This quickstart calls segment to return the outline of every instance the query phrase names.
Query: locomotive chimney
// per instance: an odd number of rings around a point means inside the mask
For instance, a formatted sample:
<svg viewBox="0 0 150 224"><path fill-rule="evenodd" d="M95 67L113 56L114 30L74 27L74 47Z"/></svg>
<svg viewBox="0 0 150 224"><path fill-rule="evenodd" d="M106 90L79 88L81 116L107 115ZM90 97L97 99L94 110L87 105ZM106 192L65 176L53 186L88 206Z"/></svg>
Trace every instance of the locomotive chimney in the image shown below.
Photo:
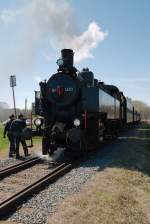
<svg viewBox="0 0 150 224"><path fill-rule="evenodd" d="M61 51L61 56L63 60L63 65L68 67L71 68L73 67L73 61L74 53L72 49L64 49L62 50Z"/></svg>

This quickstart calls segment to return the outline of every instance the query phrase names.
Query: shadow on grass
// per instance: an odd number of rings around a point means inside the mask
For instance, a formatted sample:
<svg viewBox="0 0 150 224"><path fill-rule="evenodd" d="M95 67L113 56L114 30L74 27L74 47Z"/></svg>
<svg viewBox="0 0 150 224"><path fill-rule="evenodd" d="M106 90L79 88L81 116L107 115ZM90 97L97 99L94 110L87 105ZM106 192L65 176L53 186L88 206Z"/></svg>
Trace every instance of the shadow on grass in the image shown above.
<svg viewBox="0 0 150 224"><path fill-rule="evenodd" d="M85 162L84 167L95 167L96 171L101 171L108 167L121 168L131 170L139 171L146 175L150 176L150 136L149 125L143 125L140 127L131 129L131 130L126 131L114 141L105 145L101 147L103 149L93 155L93 161L91 158L89 161Z"/></svg>

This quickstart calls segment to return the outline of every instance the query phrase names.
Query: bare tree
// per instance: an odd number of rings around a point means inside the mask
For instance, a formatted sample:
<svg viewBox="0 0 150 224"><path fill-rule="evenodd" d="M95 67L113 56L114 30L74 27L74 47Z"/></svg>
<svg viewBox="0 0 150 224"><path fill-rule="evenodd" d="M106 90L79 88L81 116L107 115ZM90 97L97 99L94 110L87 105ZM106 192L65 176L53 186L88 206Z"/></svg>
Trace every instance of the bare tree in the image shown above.
<svg viewBox="0 0 150 224"><path fill-rule="evenodd" d="M145 102L139 101L132 101L135 108L136 111L137 109L138 113L139 111L142 117L142 119L146 120L150 120L150 108Z"/></svg>

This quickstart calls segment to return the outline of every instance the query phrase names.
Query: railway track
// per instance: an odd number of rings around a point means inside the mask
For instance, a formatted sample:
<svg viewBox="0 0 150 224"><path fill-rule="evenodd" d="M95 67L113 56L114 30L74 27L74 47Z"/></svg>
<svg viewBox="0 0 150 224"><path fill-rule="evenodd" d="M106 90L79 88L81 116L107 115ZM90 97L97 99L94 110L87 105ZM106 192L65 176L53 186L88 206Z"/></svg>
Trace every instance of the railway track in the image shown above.
<svg viewBox="0 0 150 224"><path fill-rule="evenodd" d="M41 158L37 157L33 157L35 158L28 159L24 161L19 163L12 166L10 166L4 169L0 170L0 180L8 176L18 172L25 169L35 165L36 164L40 162L41 162Z"/></svg>
<svg viewBox="0 0 150 224"><path fill-rule="evenodd" d="M23 202L24 201L31 197L32 197L32 195L37 193L43 189L50 184L56 181L59 177L63 175L67 172L72 169L75 164L73 163L61 163L63 164L59 165L55 168L54 168L45 175L40 178L34 182L33 182L27 186L16 192L12 195L2 201L0 201L0 219L5 219L3 218L7 217L16 210L18 206L22 204ZM41 161L40 160L39 158L34 158L16 165L12 166L0 171L0 179L5 179L4 177L10 178L12 176L8 176L19 171L23 170L32 166Z"/></svg>

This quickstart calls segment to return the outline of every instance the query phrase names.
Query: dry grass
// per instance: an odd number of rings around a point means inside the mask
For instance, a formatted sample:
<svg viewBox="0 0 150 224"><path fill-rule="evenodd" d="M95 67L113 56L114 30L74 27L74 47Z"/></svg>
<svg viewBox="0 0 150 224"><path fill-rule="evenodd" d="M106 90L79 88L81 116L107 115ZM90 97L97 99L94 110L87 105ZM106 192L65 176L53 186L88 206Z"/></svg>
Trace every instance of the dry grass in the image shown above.
<svg viewBox="0 0 150 224"><path fill-rule="evenodd" d="M145 224L150 223L150 196L150 178L145 176L141 173L134 171L126 170L122 168L106 168L105 170L99 173L84 187L80 193L68 199L62 204L60 208L60 212L56 214L49 219L49 224L74 224L78 223L85 224L98 224L100 223L105 224L116 223L120 224L121 223L125 224L129 223L136 224Z"/></svg>
<svg viewBox="0 0 150 224"><path fill-rule="evenodd" d="M63 202L59 208L57 213L49 218L49 224L77 224L75 223L84 224L146 224L150 223L150 162L150 145L148 141L144 141L142 140L144 136L149 137L147 133L144 128L144 131L137 130L137 135L138 139L130 139L124 146L126 149L125 154L121 153L117 155L114 163L110 166L99 172L82 188L81 192L71 197L69 197Z"/></svg>

